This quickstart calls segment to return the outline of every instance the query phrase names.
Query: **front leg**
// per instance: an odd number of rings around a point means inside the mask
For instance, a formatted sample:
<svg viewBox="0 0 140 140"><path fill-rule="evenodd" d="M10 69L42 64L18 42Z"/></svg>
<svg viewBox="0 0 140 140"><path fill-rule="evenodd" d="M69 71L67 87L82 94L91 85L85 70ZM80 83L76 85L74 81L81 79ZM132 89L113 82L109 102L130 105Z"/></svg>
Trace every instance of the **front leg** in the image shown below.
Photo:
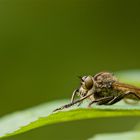
<svg viewBox="0 0 140 140"><path fill-rule="evenodd" d="M86 93L83 95L79 94L79 89L77 89L75 90L74 91L71 98L71 102L72 104L75 100L76 95L81 97L79 98L83 98L82 97L86 96L87 93ZM82 101L78 103L80 104L76 105L79 106L82 104Z"/></svg>
<svg viewBox="0 0 140 140"><path fill-rule="evenodd" d="M77 94L79 93L79 89L78 89L74 90L74 91L71 98L71 103L73 103Z"/></svg>
<svg viewBox="0 0 140 140"><path fill-rule="evenodd" d="M93 96L93 93L91 93L83 97L72 102L68 104L62 106L52 111L54 112L65 109L66 108L68 108L78 103L79 103L88 98L91 96Z"/></svg>

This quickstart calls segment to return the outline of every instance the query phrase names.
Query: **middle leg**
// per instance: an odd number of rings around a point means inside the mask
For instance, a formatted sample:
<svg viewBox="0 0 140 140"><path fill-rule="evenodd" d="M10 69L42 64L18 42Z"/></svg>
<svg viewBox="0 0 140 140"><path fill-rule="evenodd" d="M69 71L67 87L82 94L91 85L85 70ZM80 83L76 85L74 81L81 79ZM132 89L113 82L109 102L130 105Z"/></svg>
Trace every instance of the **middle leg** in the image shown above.
<svg viewBox="0 0 140 140"><path fill-rule="evenodd" d="M109 96L107 97L103 97L99 99L94 100L89 103L88 107L92 107L90 106L94 103L97 103L98 105L102 105L106 104L114 98L113 96Z"/></svg>

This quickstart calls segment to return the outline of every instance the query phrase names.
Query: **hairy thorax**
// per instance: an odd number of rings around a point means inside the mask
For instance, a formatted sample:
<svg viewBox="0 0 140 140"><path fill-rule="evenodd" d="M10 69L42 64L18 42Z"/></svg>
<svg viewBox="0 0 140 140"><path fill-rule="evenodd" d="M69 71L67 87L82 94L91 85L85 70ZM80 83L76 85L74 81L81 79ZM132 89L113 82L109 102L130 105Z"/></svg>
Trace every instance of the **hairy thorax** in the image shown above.
<svg viewBox="0 0 140 140"><path fill-rule="evenodd" d="M113 88L113 83L117 82L116 76L115 78L111 73L105 72L101 72L103 73L100 73L94 76L94 83L95 87L94 96L95 99L109 96L111 95L115 96L121 93L120 92L120 91L116 89Z"/></svg>
<svg viewBox="0 0 140 140"><path fill-rule="evenodd" d="M114 97L119 95L120 93L121 95L121 91L116 90L110 87L111 88L107 88L103 87L104 88L97 88L95 92L94 93L94 98L97 99L105 97L114 96Z"/></svg>

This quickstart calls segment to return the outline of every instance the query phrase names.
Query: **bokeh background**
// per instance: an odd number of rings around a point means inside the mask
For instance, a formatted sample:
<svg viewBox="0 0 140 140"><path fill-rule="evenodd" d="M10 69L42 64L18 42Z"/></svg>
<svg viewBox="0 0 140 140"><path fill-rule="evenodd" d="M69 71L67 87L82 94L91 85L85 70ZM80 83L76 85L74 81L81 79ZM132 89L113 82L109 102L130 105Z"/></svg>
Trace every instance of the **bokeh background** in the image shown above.
<svg viewBox="0 0 140 140"><path fill-rule="evenodd" d="M79 75L94 74L97 72L106 70L113 72L121 70L139 69L140 67L139 57L140 53L140 1L136 0L66 0L15 0L0 0L0 117L11 112L27 108L41 103L64 98L70 98L72 92L78 85L79 81L77 77ZM81 137L78 134L85 129L83 128L93 130L90 120L73 123L59 124L55 126L44 127L39 129L34 130L25 134L19 135L17 139L53 139L59 138L62 139L85 139L83 133ZM75 135L72 138L71 135ZM16 137L12 138L15 140ZM102 122L98 120L97 122Z"/></svg>

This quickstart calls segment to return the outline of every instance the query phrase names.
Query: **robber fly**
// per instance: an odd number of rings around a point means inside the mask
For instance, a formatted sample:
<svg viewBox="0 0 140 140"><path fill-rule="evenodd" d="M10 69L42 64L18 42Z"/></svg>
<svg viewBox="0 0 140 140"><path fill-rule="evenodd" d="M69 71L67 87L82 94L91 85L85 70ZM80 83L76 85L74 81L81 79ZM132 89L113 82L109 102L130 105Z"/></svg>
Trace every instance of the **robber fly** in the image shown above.
<svg viewBox="0 0 140 140"><path fill-rule="evenodd" d="M83 100L88 99L90 100L90 104L89 102L88 107L92 107L90 106L95 103L99 105L112 105L118 102L123 99L127 99L140 100L140 88L134 86L119 82L115 76L111 73L107 72L100 72L93 76L86 76L80 77L80 82L81 84L79 88L74 91L71 98L71 102L56 109L53 111L56 111L71 107L71 106L76 104L80 105L81 104ZM79 96L79 99L75 99L77 95L78 98Z"/></svg>

